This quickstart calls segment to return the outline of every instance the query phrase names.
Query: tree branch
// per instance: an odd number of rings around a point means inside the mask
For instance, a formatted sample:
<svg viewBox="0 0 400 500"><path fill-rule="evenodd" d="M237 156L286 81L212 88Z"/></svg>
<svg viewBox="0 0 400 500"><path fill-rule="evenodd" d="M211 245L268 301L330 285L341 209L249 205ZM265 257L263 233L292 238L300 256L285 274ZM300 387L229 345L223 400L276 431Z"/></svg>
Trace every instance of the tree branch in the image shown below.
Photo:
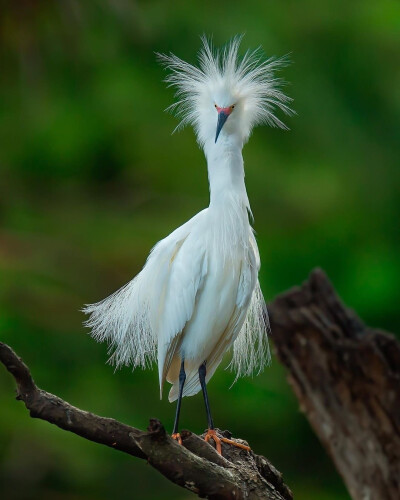
<svg viewBox="0 0 400 500"><path fill-rule="evenodd" d="M35 384L28 368L10 347L0 341L0 360L15 379L17 386L17 399L22 400L33 418L40 418L87 439L113 448L139 458L145 459L156 469L171 481L203 497L215 500L242 499L291 500L293 495L283 481L281 475L265 458L222 443L224 457L219 456L214 448L198 436L187 431L182 432L183 446L179 445L167 435L163 426L157 419L151 419L147 432L124 424L113 419L101 417L73 406L58 397L40 389Z"/></svg>
<svg viewBox="0 0 400 500"><path fill-rule="evenodd" d="M269 306L273 339L278 357L287 368L289 381L309 421L330 455L343 478L354 500L374 499L397 500L400 496L400 343L390 334L366 327L353 312L343 306L323 272L316 269L302 287L297 287L276 298ZM74 407L61 399L38 388L34 382L28 368L9 346L0 343L0 360L14 377L17 383L17 399L23 400L32 417L41 418L85 438L111 447L139 458L145 459L171 481L199 495L214 499L259 499L290 500L292 496L281 476L265 458L223 444L223 458L201 438L187 431L182 432L184 446L180 446L168 436L159 420L151 420L147 432L137 429L108 418L101 417Z"/></svg>
<svg viewBox="0 0 400 500"><path fill-rule="evenodd" d="M332 458L354 500L376 499L395 500L400 499L400 343L390 334L365 326L354 312L344 307L324 273L320 270L315 270L301 287L297 287L276 298L269 308L270 312L272 336L278 357L288 370L288 379L311 425Z"/></svg>

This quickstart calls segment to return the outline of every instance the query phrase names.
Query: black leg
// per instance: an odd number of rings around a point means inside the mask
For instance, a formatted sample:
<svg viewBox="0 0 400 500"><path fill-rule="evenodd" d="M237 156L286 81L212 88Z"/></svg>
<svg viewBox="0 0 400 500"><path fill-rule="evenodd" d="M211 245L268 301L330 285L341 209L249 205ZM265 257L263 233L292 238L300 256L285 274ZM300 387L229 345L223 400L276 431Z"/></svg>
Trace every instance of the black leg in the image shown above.
<svg viewBox="0 0 400 500"><path fill-rule="evenodd" d="M206 379L206 362L204 362L199 368L199 378L203 394L205 404L206 408L208 423L208 428L213 430L214 428L213 420L211 415L210 408L207 391L205 377Z"/></svg>
<svg viewBox="0 0 400 500"><path fill-rule="evenodd" d="M216 450L218 454L222 455L222 451L221 442L235 446L245 450L250 451L250 447L223 437L219 437L216 432L214 426L213 420L211 414L206 385L206 362L203 362L198 371L199 375L199 379L201 386L204 398L206 408L208 423L208 430L203 439L207 442L214 441Z"/></svg>
<svg viewBox="0 0 400 500"><path fill-rule="evenodd" d="M182 360L181 365L179 376L179 392L177 404L176 409L175 420L173 430L173 434L179 433L178 432L179 419L180 413L182 396L186 375L184 368L184 360Z"/></svg>

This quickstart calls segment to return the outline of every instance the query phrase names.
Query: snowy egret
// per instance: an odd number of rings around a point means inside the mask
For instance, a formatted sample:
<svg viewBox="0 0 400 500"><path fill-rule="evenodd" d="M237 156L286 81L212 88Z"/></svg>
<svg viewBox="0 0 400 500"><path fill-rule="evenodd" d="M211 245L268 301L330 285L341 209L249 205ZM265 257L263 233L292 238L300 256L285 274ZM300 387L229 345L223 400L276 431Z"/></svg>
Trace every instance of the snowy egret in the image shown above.
<svg viewBox="0 0 400 500"><path fill-rule="evenodd" d="M276 108L290 115L289 98L280 90L280 82L273 73L285 63L285 59L263 59L259 50L249 51L241 58L237 55L241 38L237 37L221 50L216 52L205 38L199 56L199 67L194 66L173 55L159 55L160 60L170 72L166 81L177 89L178 102L170 106L181 119L179 127L189 124L194 126L198 141L206 156L210 189L209 206L155 245L142 271L131 281L108 298L83 308L90 316L86 323L96 340L109 342L112 362L118 367L122 365L145 366L158 359L160 393L166 380L172 384L169 394L169 402L177 401L175 420L172 436L181 443L178 427L182 396L193 396L202 388L208 421L206 441L213 440L221 454L220 438L215 433L206 387L227 350L234 348L231 366L237 377L261 370L269 359L267 332L268 322L264 301L258 281L260 262L257 245L249 220L251 213L244 180L242 149L255 125L264 123L281 128L287 128L275 114ZM221 439L234 445L233 441Z"/></svg>

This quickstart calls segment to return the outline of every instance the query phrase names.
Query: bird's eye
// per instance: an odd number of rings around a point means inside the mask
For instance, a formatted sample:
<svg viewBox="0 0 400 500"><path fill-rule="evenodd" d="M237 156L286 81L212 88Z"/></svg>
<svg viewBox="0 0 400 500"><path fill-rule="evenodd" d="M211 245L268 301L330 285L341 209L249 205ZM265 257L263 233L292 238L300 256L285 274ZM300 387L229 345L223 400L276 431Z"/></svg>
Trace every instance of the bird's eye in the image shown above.
<svg viewBox="0 0 400 500"><path fill-rule="evenodd" d="M232 105L231 107L232 111L235 107L235 105Z"/></svg>
<svg viewBox="0 0 400 500"><path fill-rule="evenodd" d="M217 110L217 105L215 104L214 105L214 106Z"/></svg>

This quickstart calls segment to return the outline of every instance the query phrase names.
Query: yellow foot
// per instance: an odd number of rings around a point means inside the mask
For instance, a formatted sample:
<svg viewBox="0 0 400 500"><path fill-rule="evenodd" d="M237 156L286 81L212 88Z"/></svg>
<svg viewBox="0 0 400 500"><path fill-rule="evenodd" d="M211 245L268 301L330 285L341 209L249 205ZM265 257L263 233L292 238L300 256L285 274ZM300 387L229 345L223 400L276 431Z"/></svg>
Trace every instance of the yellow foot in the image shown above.
<svg viewBox="0 0 400 500"><path fill-rule="evenodd" d="M216 451L221 455L222 455L221 443L222 442L238 447L247 451L250 451L251 449L249 446L241 444L229 439L222 437L218 437L216 431L213 429L208 429L208 430L204 438L206 442L208 442L212 439L215 443L216 447Z"/></svg>
<svg viewBox="0 0 400 500"><path fill-rule="evenodd" d="M180 433L174 433L171 435L172 439L173 439L177 441L179 445L182 445L182 441Z"/></svg>

